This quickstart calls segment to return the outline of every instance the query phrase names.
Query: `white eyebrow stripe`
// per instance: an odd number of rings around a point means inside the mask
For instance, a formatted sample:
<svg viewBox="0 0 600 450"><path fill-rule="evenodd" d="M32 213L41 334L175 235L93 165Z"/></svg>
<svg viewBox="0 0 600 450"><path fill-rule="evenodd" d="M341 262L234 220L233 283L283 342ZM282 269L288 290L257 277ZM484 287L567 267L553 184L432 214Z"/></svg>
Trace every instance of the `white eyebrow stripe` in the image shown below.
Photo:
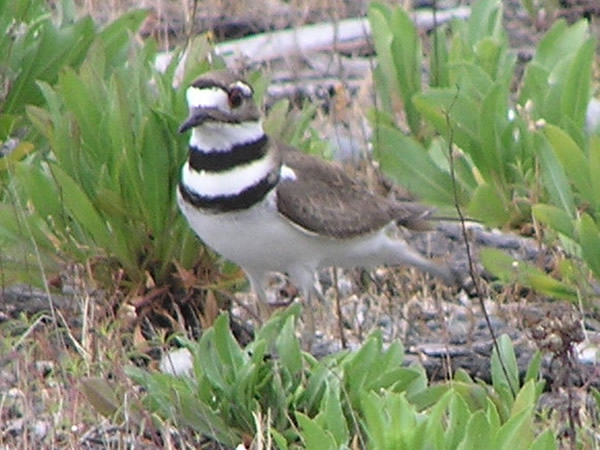
<svg viewBox="0 0 600 450"><path fill-rule="evenodd" d="M252 88L247 84L241 81L237 81L234 85L236 87L242 90L243 94L248 97L251 97L253 93Z"/></svg>

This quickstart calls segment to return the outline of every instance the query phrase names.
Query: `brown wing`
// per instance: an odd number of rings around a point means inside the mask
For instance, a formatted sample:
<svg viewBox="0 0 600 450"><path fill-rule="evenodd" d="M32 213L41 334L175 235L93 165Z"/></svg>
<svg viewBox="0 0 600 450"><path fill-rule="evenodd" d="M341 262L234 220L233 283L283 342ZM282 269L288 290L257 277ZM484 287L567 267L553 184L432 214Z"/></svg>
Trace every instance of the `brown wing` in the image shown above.
<svg viewBox="0 0 600 450"><path fill-rule="evenodd" d="M278 143L284 165L296 170L296 179L292 180L282 179L277 188L277 204L279 212L303 228L316 233L336 238L350 238L379 229L394 220L404 226L414 228L422 228L427 210L418 204L393 202L372 193L359 183L347 175L341 168L295 150L295 149Z"/></svg>

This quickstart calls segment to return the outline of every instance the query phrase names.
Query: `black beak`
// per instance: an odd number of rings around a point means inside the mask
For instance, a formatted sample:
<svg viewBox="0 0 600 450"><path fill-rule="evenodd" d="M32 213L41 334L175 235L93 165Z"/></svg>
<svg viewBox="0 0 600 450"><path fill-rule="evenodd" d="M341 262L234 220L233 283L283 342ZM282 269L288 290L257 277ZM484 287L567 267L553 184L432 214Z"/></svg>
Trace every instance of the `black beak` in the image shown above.
<svg viewBox="0 0 600 450"><path fill-rule="evenodd" d="M187 119L182 123L178 129L179 133L183 133L190 129L203 123L210 116L206 112L200 109L193 109Z"/></svg>

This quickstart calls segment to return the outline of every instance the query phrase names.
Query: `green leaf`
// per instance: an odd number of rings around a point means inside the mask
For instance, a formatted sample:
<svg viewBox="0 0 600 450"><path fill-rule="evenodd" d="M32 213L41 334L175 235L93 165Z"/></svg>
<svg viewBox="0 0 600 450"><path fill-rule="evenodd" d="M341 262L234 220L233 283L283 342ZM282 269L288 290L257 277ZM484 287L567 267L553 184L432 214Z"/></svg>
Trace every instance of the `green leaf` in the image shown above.
<svg viewBox="0 0 600 450"><path fill-rule="evenodd" d="M454 197L451 178L448 173L443 171L433 163L427 152L415 141L405 136L399 131L389 127L383 126L378 128L376 146L376 153L383 171L397 182L416 194L424 200L438 204L454 204ZM464 201L464 193L460 187L457 194L460 202Z"/></svg>
<svg viewBox="0 0 600 450"><path fill-rule="evenodd" d="M586 22L582 20L570 26L562 19L555 22L551 28L542 38L539 43L535 54L534 61L550 69L567 55L571 55L579 49L584 43L587 38L588 28Z"/></svg>
<svg viewBox="0 0 600 450"><path fill-rule="evenodd" d="M555 231L564 234L573 240L575 237L574 221L567 212L560 208L552 205L539 204L533 206L532 211L534 218L541 223L549 227Z"/></svg>
<svg viewBox="0 0 600 450"><path fill-rule="evenodd" d="M546 429L537 437L529 448L529 450L556 450L558 447L552 430Z"/></svg>
<svg viewBox="0 0 600 450"><path fill-rule="evenodd" d="M576 291L571 286L554 279L526 261L519 261L501 250L489 248L481 249L480 256L481 260L486 270L498 277L502 282L518 282L537 290L544 294L557 298L563 298L574 302L578 299Z"/></svg>
<svg viewBox="0 0 600 450"><path fill-rule="evenodd" d="M342 407L342 403L340 399L340 387L338 379L332 379L328 385L323 400L321 411L323 423L335 439L338 446L341 446L347 443L350 435Z"/></svg>
<svg viewBox="0 0 600 450"><path fill-rule="evenodd" d="M265 131L269 136L273 136L278 138L282 136L284 131L284 127L286 122L286 116L289 109L289 99L280 99L272 107L264 122L264 127Z"/></svg>
<svg viewBox="0 0 600 450"><path fill-rule="evenodd" d="M34 44L29 47L24 55L19 68L19 74L9 92L3 110L7 111L21 111L28 104L40 104L41 100L40 92L36 87L36 83L41 80L52 83L56 80L56 76L63 67L72 65L77 66L81 61L85 52L93 40L95 34L93 22L90 17L85 17L76 23L59 29L54 26L50 20L44 21L39 28L30 30L38 35Z"/></svg>
<svg viewBox="0 0 600 450"><path fill-rule="evenodd" d="M597 195L593 190L589 173L589 163L586 158L584 152L568 134L556 126L548 124L544 129L545 134L561 164L567 176L572 182L584 199L589 202L593 202Z"/></svg>
<svg viewBox="0 0 600 450"><path fill-rule="evenodd" d="M461 395L453 395L450 400L448 408L447 425L444 435L444 443L449 445L450 448L456 448L464 435L470 413L469 408Z"/></svg>
<svg viewBox="0 0 600 450"><path fill-rule="evenodd" d="M90 234L98 246L107 249L112 249L112 237L104 221L94 206L91 200L78 184L56 164L52 164L51 167L52 172L61 192L61 196L68 211L83 227L86 232Z"/></svg>
<svg viewBox="0 0 600 450"><path fill-rule="evenodd" d="M279 356L284 366L291 375L296 375L301 373L302 365L302 355L299 341L294 334L295 328L295 316L289 316L286 321L278 337L277 337L275 345Z"/></svg>
<svg viewBox="0 0 600 450"><path fill-rule="evenodd" d="M414 94L421 91L421 73L422 67L421 56L422 52L420 40L414 22L402 8L396 8L393 13L391 19L390 26L393 31L393 37L391 45L391 51L394 59L396 79L394 81L396 86L402 97L407 119L411 132L415 135L419 134L420 124L420 116L413 103L412 98Z"/></svg>
<svg viewBox="0 0 600 450"><path fill-rule="evenodd" d="M396 90L397 74L391 48L394 37L387 20L392 17L392 12L388 6L378 2L372 2L369 7L368 12L368 17L372 32L373 41L377 55L378 62L378 66L374 75L378 82L375 84L378 88L386 111L392 113L393 104L392 99L399 94Z"/></svg>
<svg viewBox="0 0 600 450"><path fill-rule="evenodd" d="M121 15L115 20L98 33L98 38L102 39L105 49L105 53L109 59L109 67L115 67L119 64L124 64L128 57L129 44L132 37L139 29L142 24L149 14L150 10L132 10Z"/></svg>
<svg viewBox="0 0 600 450"><path fill-rule="evenodd" d="M478 448L482 442L488 442L491 434L490 430L490 426L485 415L484 411L477 411L469 417L464 434L456 450L468 450Z"/></svg>
<svg viewBox="0 0 600 450"><path fill-rule="evenodd" d="M482 152L472 152L472 147L478 144L479 137L480 101L469 96L458 87L449 89L432 89L415 95L413 101L416 107L427 120L448 140L451 133L454 143L473 158L476 165L480 170L485 170L485 161L475 160Z"/></svg>
<svg viewBox="0 0 600 450"><path fill-rule="evenodd" d="M271 427L270 429L269 427L269 432L278 449L281 450L288 450L288 448L287 439L278 431L275 428Z"/></svg>
<svg viewBox="0 0 600 450"><path fill-rule="evenodd" d="M511 415L513 416L521 412L521 411L535 408L537 399L536 397L535 380L528 380L522 388L518 393L514 403L513 403L511 411Z"/></svg>
<svg viewBox="0 0 600 450"><path fill-rule="evenodd" d="M583 129L585 123L586 113L590 98L590 89L592 74L592 65L594 58L596 43L594 39L588 39L580 47L572 60L565 81L561 101L561 113L563 117L571 119L576 129Z"/></svg>
<svg viewBox="0 0 600 450"><path fill-rule="evenodd" d="M533 437L532 427L533 423L533 413L534 407L530 407L522 410L517 414L512 416L499 430L496 439L496 448L503 450L513 450L528 449Z"/></svg>
<svg viewBox="0 0 600 450"><path fill-rule="evenodd" d="M494 227L501 226L508 222L510 218L509 213L496 189L486 183L481 183L476 189L468 206L468 213L470 217L483 221L486 225Z"/></svg>
<svg viewBox="0 0 600 450"><path fill-rule="evenodd" d="M481 40L489 36L497 33L499 28L501 29L501 9L502 3L498 0L481 0L473 3L471 14L468 23L468 39L471 45L475 45Z"/></svg>
<svg viewBox="0 0 600 450"><path fill-rule="evenodd" d="M300 412L296 412L295 415L301 430L300 435L307 450L321 450L319 449L328 450L337 450L338 447L333 436L327 431L317 424L317 422Z"/></svg>
<svg viewBox="0 0 600 450"><path fill-rule="evenodd" d="M229 316L226 314L221 314L213 324L214 332L214 344L221 362L223 374L230 383L235 383L239 372L243 366L247 361L247 357L233 336L230 329L229 322Z"/></svg>
<svg viewBox="0 0 600 450"><path fill-rule="evenodd" d="M594 274L596 278L600 279L600 229L589 214L583 213L579 219L577 225L577 230L583 258L587 265Z"/></svg>
<svg viewBox="0 0 600 450"><path fill-rule="evenodd" d="M529 380L537 381L541 378L541 374L540 370L542 361L542 354L538 349L534 355L529 362L524 380L526 384Z"/></svg>
<svg viewBox="0 0 600 450"><path fill-rule="evenodd" d="M431 87L448 87L450 83L449 78L448 58L449 60L448 50L446 42L446 31L445 27L437 27L433 32L433 41L434 50L429 53L430 60L429 64L431 77L430 84Z"/></svg>
<svg viewBox="0 0 600 450"><path fill-rule="evenodd" d="M600 134L596 134L591 136L589 144L589 179L591 180L592 190L594 197L590 200L596 209L600 209L600 176L597 175L600 173Z"/></svg>
<svg viewBox="0 0 600 450"><path fill-rule="evenodd" d="M575 207L574 199L570 184L562 165L554 153L547 139L541 133L535 133L534 139L537 153L542 171L542 177L550 198L554 204L562 208L572 217L574 217Z"/></svg>
<svg viewBox="0 0 600 450"><path fill-rule="evenodd" d="M496 391L503 399L505 403L509 408L513 405L514 393L517 394L519 387L519 371L512 342L506 334L502 334L498 339L499 354L494 347L491 360L491 365L492 383Z"/></svg>

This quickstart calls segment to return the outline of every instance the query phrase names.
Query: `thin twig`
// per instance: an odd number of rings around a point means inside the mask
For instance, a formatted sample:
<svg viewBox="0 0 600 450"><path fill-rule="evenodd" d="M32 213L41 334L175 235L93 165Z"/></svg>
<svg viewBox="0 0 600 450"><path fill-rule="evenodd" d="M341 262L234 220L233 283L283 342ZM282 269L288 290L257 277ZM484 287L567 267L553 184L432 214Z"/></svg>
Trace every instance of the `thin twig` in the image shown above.
<svg viewBox="0 0 600 450"><path fill-rule="evenodd" d="M451 125L450 120L450 113L458 97L460 87L457 86L456 94L447 110L442 111L445 117L446 124L448 128L448 154L454 201L454 205L458 215L461 227L462 236L465 247L470 275L474 283L475 293L478 300L493 342L504 376L513 396L516 396L515 388L511 383L506 366L502 357L497 339L491 323L489 315L486 308L480 284L480 277L476 275L473 261L471 248L466 227L466 220L461 209L458 199L458 194L455 171L454 160L452 151L453 145L453 133L454 129Z"/></svg>

